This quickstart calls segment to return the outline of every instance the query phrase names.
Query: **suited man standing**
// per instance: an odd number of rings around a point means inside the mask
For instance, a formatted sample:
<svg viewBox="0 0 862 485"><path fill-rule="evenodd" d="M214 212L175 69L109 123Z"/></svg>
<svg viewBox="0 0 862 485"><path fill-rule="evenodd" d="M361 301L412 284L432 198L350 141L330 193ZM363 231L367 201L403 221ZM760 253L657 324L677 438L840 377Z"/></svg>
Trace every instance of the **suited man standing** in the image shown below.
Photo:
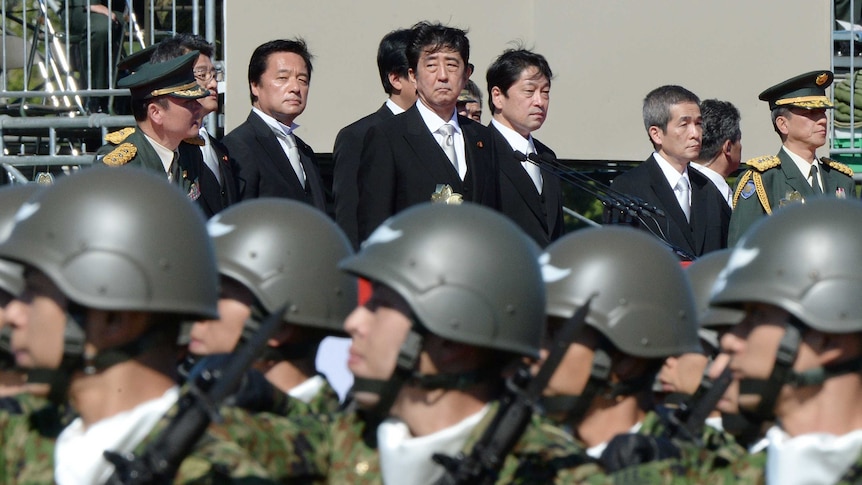
<svg viewBox="0 0 862 485"><path fill-rule="evenodd" d="M613 183L613 188L625 194L637 197L661 210L665 214L642 220L641 227L683 252L683 257L694 257L726 247L729 218L725 212L726 202L711 181L695 170L689 170L689 162L698 158L702 140L702 119L698 96L681 86L667 85L652 90L644 99L643 108L644 125L655 151L645 162L617 177Z"/></svg>
<svg viewBox="0 0 862 485"><path fill-rule="evenodd" d="M732 191L726 179L737 171L741 162L742 138L740 126L741 115L739 111L732 103L715 99L708 99L701 102L702 124L702 146L698 158L690 165L711 180L727 202L728 212L732 207Z"/></svg>
<svg viewBox="0 0 862 485"><path fill-rule="evenodd" d="M419 100L406 112L372 126L365 137L358 174L359 194L357 219L359 240L363 241L378 225L390 216L408 207L435 199L451 202L464 200L499 209L498 184L498 169L494 154L492 135L488 128L456 113L457 100L471 73L469 66L469 43L465 31L437 23L420 22L412 27L413 35L407 50L410 78L416 87Z"/></svg>
<svg viewBox="0 0 862 485"><path fill-rule="evenodd" d="M311 56L303 39L269 41L257 47L251 57L248 69L248 78L252 108L247 120L224 137L223 142L237 162L240 185L245 184L240 195L242 200L260 197L284 197L307 203L325 211L326 201L323 184L313 150L294 133L299 126L293 121L305 110L312 71Z"/></svg>
<svg viewBox="0 0 862 485"><path fill-rule="evenodd" d="M195 200L207 218L239 200L239 188L237 184L235 161L229 156L227 148L208 133L202 121L198 136L185 139L178 147L180 165L190 179L196 180L201 195ZM214 46L198 35L181 33L158 44L152 55L151 62L161 62L175 58L194 50L200 52L193 71L197 83L208 90L209 95L198 100L203 109L202 118L218 110L218 82L222 80L223 72L215 68L212 61Z"/></svg>
<svg viewBox="0 0 862 485"><path fill-rule="evenodd" d="M549 103L552 73L548 63L542 55L523 49L512 49L506 51L495 60L488 69L486 77L489 95L489 105L493 117L489 126L493 132L500 171L500 189L501 211L515 222L543 248L563 234L562 192L559 180L556 176L527 160L524 156L533 153L543 157L556 158L552 150L532 137L531 133L541 127L546 119Z"/></svg>
<svg viewBox="0 0 862 485"><path fill-rule="evenodd" d="M358 191L357 176L364 139L369 127L402 113L417 101L416 86L410 80L406 49L412 35L411 29L400 29L391 32L384 36L379 45L377 55L377 64L381 82L388 97L386 101L377 111L358 120L340 130L336 137L333 152L334 173L333 188L336 222L344 230L356 250L359 246L357 218Z"/></svg>

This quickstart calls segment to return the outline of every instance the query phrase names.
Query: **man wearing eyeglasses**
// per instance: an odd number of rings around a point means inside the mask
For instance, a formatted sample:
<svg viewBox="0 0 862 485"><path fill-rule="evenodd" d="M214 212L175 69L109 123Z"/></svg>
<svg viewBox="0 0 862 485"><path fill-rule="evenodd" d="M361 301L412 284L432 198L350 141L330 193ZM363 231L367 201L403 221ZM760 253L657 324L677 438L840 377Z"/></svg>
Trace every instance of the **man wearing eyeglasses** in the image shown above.
<svg viewBox="0 0 862 485"><path fill-rule="evenodd" d="M179 146L180 164L187 177L195 181L199 190L198 205L208 218L239 200L239 190L235 160L229 156L227 148L208 133L202 120L197 136L186 138ZM223 81L223 70L215 68L212 60L214 52L214 46L199 35L187 34L180 34L159 43L151 58L151 62L162 62L179 57L191 51L198 51L199 55L194 65L193 72L198 84L209 91L209 95L198 100L202 107L202 118L218 110L218 82Z"/></svg>

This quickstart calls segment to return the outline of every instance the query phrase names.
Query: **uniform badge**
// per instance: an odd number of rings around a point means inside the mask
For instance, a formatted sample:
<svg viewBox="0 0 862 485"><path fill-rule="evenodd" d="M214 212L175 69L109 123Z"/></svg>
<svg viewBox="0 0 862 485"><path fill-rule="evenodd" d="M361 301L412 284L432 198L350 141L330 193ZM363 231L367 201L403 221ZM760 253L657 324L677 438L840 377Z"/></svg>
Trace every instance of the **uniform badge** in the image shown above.
<svg viewBox="0 0 862 485"><path fill-rule="evenodd" d="M846 197L846 194L844 188L840 187L836 189L836 195L835 193L836 198L843 199L847 198Z"/></svg>
<svg viewBox="0 0 862 485"><path fill-rule="evenodd" d="M749 180L744 187L740 195L745 199L750 198L756 191L755 185L753 181Z"/></svg>
<svg viewBox="0 0 862 485"><path fill-rule="evenodd" d="M816 77L815 82L817 86L821 86L827 82L829 77L827 73L822 73Z"/></svg>
<svg viewBox="0 0 862 485"><path fill-rule="evenodd" d="M197 200L201 195L198 184L195 182L193 182L190 187L187 195L190 200Z"/></svg>
<svg viewBox="0 0 862 485"><path fill-rule="evenodd" d="M780 199L779 203L779 207L785 207L791 204L796 203L805 203L805 200L801 193L797 191L793 191L791 192L787 192L784 198Z"/></svg>
<svg viewBox="0 0 862 485"><path fill-rule="evenodd" d="M35 177L34 182L40 185L52 185L55 180L53 175L49 172L39 172Z"/></svg>
<svg viewBox="0 0 862 485"><path fill-rule="evenodd" d="M441 203L449 205L460 205L463 201L462 195L454 192L453 191L451 186L447 184L438 184L436 192L432 193L431 199L432 203Z"/></svg>

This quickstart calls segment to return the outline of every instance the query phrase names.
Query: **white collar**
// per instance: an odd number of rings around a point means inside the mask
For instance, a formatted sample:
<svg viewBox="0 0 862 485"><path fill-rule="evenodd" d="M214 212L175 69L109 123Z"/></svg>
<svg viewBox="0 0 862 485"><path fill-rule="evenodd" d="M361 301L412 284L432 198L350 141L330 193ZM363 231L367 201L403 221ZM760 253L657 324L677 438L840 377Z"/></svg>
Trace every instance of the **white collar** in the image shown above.
<svg viewBox="0 0 862 485"><path fill-rule="evenodd" d="M71 422L60 434L57 439L54 452L55 460L55 479L57 484L81 484L104 483L115 469L103 456L103 451L113 451L123 453L130 453L146 438L156 424L179 399L179 388L175 386L168 389L162 396L142 403L129 410L109 417L92 424L86 430L80 417Z"/></svg>
<svg viewBox="0 0 862 485"><path fill-rule="evenodd" d="M588 448L586 452L589 456L597 459L601 457L608 444L607 441ZM629 431L624 434L634 434L638 433L642 426L642 421L632 426Z"/></svg>
<svg viewBox="0 0 862 485"><path fill-rule="evenodd" d="M672 165L657 152L654 152L653 155L663 173L671 188L675 188L680 179L683 178L689 179L688 172L688 163L686 166L685 170L681 173L676 170ZM691 186L690 182L688 186Z"/></svg>
<svg viewBox="0 0 862 485"><path fill-rule="evenodd" d="M816 155L812 163L809 163L800 156L794 153L784 146L782 146L782 150L788 155L797 167L807 181L809 177L812 164L813 165L818 165L818 169L820 170L819 165L819 161Z"/></svg>
<svg viewBox="0 0 862 485"><path fill-rule="evenodd" d="M389 110L395 115L403 113L405 110L397 104L390 98L388 98L385 103Z"/></svg>
<svg viewBox="0 0 862 485"><path fill-rule="evenodd" d="M316 396L326 383L325 379L319 375L315 375L289 390L287 394L292 397L298 399L307 404Z"/></svg>
<svg viewBox="0 0 862 485"><path fill-rule="evenodd" d="M405 423L392 417L384 421L377 427L377 433L382 483L433 484L442 476L444 469L432 460L431 456L438 453L454 456L463 449L469 436L489 410L487 405L478 412L454 425L426 436L413 437Z"/></svg>
<svg viewBox="0 0 862 485"><path fill-rule="evenodd" d="M273 117L265 113L257 107L252 107L252 111L258 115L274 132L281 132L287 135L291 134L300 126L294 122L289 126L282 123Z"/></svg>
<svg viewBox="0 0 862 485"><path fill-rule="evenodd" d="M448 123L454 126L456 133L461 133L461 129L458 120L457 111L453 110L452 115L449 120L442 120L439 116L424 105L420 98L416 103L420 115L431 133L435 133L442 126Z"/></svg>
<svg viewBox="0 0 862 485"><path fill-rule="evenodd" d="M729 185L723 176L709 167L698 163L693 162L689 166L693 168L705 176L714 184L728 204L732 207L732 193Z"/></svg>
<svg viewBox="0 0 862 485"><path fill-rule="evenodd" d="M169 172L171 163L172 163L175 151L168 148L162 145L157 142L152 138L142 131L143 135L151 145L161 161L166 174Z"/></svg>
<svg viewBox="0 0 862 485"><path fill-rule="evenodd" d="M838 436L825 433L812 433L791 437L777 425L768 430L766 435L769 440L765 473L766 483L777 483L790 485L801 484L827 484L836 483L841 477L860 457L862 450L862 429Z"/></svg>
<svg viewBox="0 0 862 485"><path fill-rule="evenodd" d="M531 135L525 138L512 129L499 122L496 118L492 118L491 122L496 129L500 132L507 141L514 151L518 151L526 155L530 153L536 153L534 142Z"/></svg>

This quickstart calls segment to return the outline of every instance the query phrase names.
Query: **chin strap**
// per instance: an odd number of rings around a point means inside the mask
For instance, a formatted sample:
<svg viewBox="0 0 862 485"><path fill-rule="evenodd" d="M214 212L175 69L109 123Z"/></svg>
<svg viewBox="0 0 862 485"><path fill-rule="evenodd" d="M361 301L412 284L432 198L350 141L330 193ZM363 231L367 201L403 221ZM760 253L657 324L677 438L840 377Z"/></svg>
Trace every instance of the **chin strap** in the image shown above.
<svg viewBox="0 0 862 485"><path fill-rule="evenodd" d="M85 374L92 375L118 364L133 359L147 350L157 347L160 343L159 334L161 333L156 329L156 325L152 325L140 337L129 343L116 347L102 350L93 354L85 353L83 357L83 370Z"/></svg>
<svg viewBox="0 0 862 485"><path fill-rule="evenodd" d="M422 388L430 390L434 389L463 390L484 382L493 382L500 378L500 368L483 368L477 370L454 374L423 375L415 372L410 379L410 383Z"/></svg>
<svg viewBox="0 0 862 485"><path fill-rule="evenodd" d="M401 388L413 375L418 363L424 337L415 329L420 326L414 322L414 323L400 348L395 370L390 378L385 380L355 377L351 393L360 392L367 392L379 395L379 401L367 412L380 420L387 416L396 397Z"/></svg>
<svg viewBox="0 0 862 485"><path fill-rule="evenodd" d="M272 362L291 361L306 359L314 357L320 342L299 342L301 343L284 344L278 347L272 347L268 346L261 352L259 360ZM251 314L244 324L241 336L235 348L239 348L252 338L259 331L261 324L268 314L264 308L257 301L250 306Z"/></svg>
<svg viewBox="0 0 862 485"><path fill-rule="evenodd" d="M793 375L792 366L797 356L801 340L800 323L794 318L785 326L785 332L780 342L773 369L768 379L754 379L748 378L740 380L739 389L740 394L755 394L762 397L755 410L740 410L745 417L752 421L760 422L774 419L774 409L777 398L783 385L790 383Z"/></svg>
<svg viewBox="0 0 862 485"><path fill-rule="evenodd" d="M608 389L608 382L611 372L612 362L609 354L606 350L604 343L601 343L595 350L588 381L584 389L580 395L564 395L543 397L542 404L546 413L550 415L564 415L563 422L574 426L581 421L597 395L603 390Z"/></svg>
<svg viewBox="0 0 862 485"><path fill-rule="evenodd" d="M63 340L63 355L59 368L34 368L26 369L27 383L44 384L49 384L49 393L48 397L52 402L59 403L65 402L67 398L67 391L71 376L75 371L82 368L85 342L84 322L86 309L70 301L66 314L66 321Z"/></svg>

